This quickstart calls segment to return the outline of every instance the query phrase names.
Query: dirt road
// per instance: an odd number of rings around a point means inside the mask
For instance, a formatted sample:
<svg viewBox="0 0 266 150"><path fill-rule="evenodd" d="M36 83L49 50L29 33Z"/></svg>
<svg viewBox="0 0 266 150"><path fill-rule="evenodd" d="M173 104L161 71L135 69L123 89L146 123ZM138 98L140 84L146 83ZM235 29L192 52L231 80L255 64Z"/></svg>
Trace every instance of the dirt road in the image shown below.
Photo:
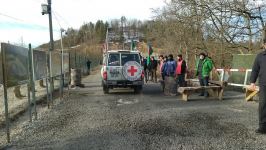
<svg viewBox="0 0 266 150"><path fill-rule="evenodd" d="M12 143L4 149L67 149L71 150L76 149L104 149L119 150L136 149L140 150L149 149L153 150L160 149L182 149L186 150L199 149L266 149L266 136L255 134L254 131L257 127L257 102L251 102L248 103L244 101L242 93L232 92L226 92L227 96L235 95L235 98L225 98L222 102L211 98L205 100L194 95L191 101L187 102L180 101L180 96L174 97L167 97L162 94L159 84L149 83L145 86L142 94L134 94L129 90L115 90L110 94L104 96L100 83L100 78L99 73L87 77L82 81L87 86L83 88L72 89L70 95L69 99L59 102L51 109L43 109L39 114L39 119L31 124L23 122L21 128L12 139Z"/></svg>

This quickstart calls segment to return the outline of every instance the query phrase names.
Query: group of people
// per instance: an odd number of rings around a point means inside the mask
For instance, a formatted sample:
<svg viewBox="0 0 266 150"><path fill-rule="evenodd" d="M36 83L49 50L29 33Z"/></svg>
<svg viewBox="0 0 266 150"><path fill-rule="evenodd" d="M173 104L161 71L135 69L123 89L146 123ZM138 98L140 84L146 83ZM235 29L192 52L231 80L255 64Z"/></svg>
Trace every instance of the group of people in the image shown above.
<svg viewBox="0 0 266 150"><path fill-rule="evenodd" d="M158 63L152 56L150 66L147 65L147 60L144 64L145 75L148 68L152 72L152 76L156 80L157 76L156 75L157 68L157 64L159 64L159 70L164 81L168 78L172 79L176 79L177 85L181 87L186 86L185 77L187 70L187 65L185 59L184 61L181 54L177 55L177 60L174 60L173 54L166 56L160 55ZM255 90L256 86L255 83L259 77L259 90L259 127L255 133L266 134L266 64L266 39L264 39L263 51L258 54L254 62L251 74L250 81L251 84L250 87ZM208 86L209 82L210 73L214 67L214 64L211 58L210 58L204 53L199 53L199 59L196 65L196 74L198 77L201 86ZM208 96L208 92L203 90L199 96ZM144 76L147 80L147 75Z"/></svg>
<svg viewBox="0 0 266 150"><path fill-rule="evenodd" d="M187 65L185 59L184 61L181 54L178 54L177 57L177 61L175 61L172 54L168 54L170 55L164 57L161 55L159 56L160 64L160 70L162 78L162 80L165 80L165 78L171 77L176 79L177 83L177 85L182 87L185 86L185 74L187 71Z"/></svg>
<svg viewBox="0 0 266 150"><path fill-rule="evenodd" d="M259 93L259 128L255 132L262 134L266 134L266 64L266 39L264 39L263 51L258 54L254 62L250 78L251 88L255 90L256 87L255 83L259 77L259 82L258 80L260 90ZM172 79L176 79L177 85L181 87L186 86L185 77L187 70L187 65L185 59L184 61L181 54L177 54L177 60L174 60L173 54L167 56L159 55L159 62L156 61L153 56L151 59L152 61L150 68L146 65L146 69L144 61L144 70L149 69L152 73L156 80L157 63L159 65L159 70L164 81L168 78ZM204 53L199 53L199 59L196 65L196 74L198 77L201 86L208 86L209 82L210 73L214 67L214 64L211 58L210 58ZM208 96L208 92L203 90L199 96ZM144 78L147 78L146 74Z"/></svg>
<svg viewBox="0 0 266 150"><path fill-rule="evenodd" d="M153 55L152 57L151 55L150 60L151 61L148 61L148 57L147 56L144 60L143 58L144 75L145 77L145 81L147 84L148 80L150 80L156 82L157 82L157 72L158 62Z"/></svg>
<svg viewBox="0 0 266 150"><path fill-rule="evenodd" d="M167 56L160 55L158 61L154 59L152 55L150 63L147 63L147 59L144 59L143 65L144 63L145 80L147 83L149 76L150 75L151 75L151 79L156 82L157 81L157 77L156 73L157 71L157 67L158 67L163 81L170 78L174 79L175 83L176 86L177 84L177 87L185 87L186 85L185 76L187 72L187 64L185 60L183 59L182 54L178 54L176 60L175 60L173 55L171 53ZM209 77L214 65L212 60L204 53L200 53L199 55L199 59L196 66L197 71L196 72L197 77L198 75L199 81L201 86L208 86L209 82ZM208 92L204 91L202 91L200 95L200 96L204 96L209 97ZM163 84L163 91L165 86Z"/></svg>

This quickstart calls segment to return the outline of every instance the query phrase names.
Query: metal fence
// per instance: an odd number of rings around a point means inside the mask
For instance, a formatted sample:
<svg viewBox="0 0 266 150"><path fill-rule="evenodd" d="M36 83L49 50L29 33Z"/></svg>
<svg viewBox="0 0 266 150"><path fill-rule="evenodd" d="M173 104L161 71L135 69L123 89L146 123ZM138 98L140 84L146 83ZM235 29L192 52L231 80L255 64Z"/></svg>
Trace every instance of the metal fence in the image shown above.
<svg viewBox="0 0 266 150"><path fill-rule="evenodd" d="M28 101L25 107L28 111L29 117L29 121L32 122L33 118L37 119L36 99L35 90L35 82L41 80L46 81L46 86L47 104L48 108L52 100L47 96L50 94L48 88L48 83L49 77L47 73L50 65L51 67L51 79L55 79L60 77L60 83L59 87L60 91L60 98L63 98L63 86L64 81L68 76L67 82L70 83L70 68L81 69L83 74L85 74L87 70L86 62L88 59L87 57L78 55L69 51L64 53L60 52L52 52L51 65L49 64L48 53L44 51L32 49L30 44L28 48L26 48L17 46L5 43L0 43L0 87L3 86L3 95L4 99L3 103L3 107L0 107L0 110L3 109L3 117L0 113L0 125L1 123L1 116L5 120L4 124L6 129L7 142L10 142L10 114L16 107L11 106L9 102L15 103L19 103L9 99L10 95L9 92L11 87L22 86L26 86L27 88L26 92ZM72 54L75 54L74 59Z"/></svg>

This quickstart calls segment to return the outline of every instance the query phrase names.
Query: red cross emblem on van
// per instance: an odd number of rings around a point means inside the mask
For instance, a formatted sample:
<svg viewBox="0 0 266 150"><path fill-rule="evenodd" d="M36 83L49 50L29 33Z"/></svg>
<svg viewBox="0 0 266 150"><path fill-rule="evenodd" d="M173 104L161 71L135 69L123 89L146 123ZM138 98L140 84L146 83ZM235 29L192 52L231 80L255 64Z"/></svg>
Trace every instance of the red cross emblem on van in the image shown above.
<svg viewBox="0 0 266 150"><path fill-rule="evenodd" d="M126 63L125 64L123 67L123 74L124 76L127 80L132 81L139 80L141 78L142 68L140 64L135 61L130 61Z"/></svg>
<svg viewBox="0 0 266 150"><path fill-rule="evenodd" d="M135 76L133 75L137 72L137 68L136 70L134 66L131 66L129 70L128 68L128 72L129 72L131 76Z"/></svg>

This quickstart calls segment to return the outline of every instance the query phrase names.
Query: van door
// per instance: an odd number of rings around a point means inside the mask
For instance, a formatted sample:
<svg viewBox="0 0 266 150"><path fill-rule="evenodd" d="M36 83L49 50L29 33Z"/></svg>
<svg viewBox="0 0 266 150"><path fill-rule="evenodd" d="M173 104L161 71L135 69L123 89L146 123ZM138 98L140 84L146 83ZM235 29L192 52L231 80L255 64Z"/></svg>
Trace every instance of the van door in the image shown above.
<svg viewBox="0 0 266 150"><path fill-rule="evenodd" d="M122 68L121 63L120 53L109 53L107 63L108 63L107 66L107 80L116 80L114 81L124 80L123 73L122 75L122 70L123 66Z"/></svg>

